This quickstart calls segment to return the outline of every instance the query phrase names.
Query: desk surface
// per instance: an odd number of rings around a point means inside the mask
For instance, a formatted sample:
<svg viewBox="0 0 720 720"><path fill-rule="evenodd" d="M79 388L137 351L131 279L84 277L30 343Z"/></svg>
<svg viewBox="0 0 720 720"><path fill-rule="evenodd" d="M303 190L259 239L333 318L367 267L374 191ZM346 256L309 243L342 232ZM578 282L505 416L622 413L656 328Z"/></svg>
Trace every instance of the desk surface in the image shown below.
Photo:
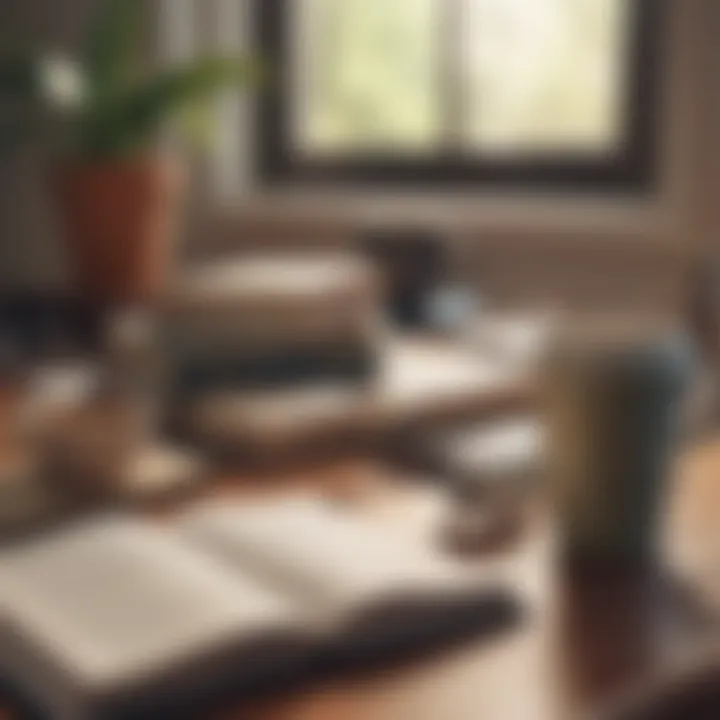
<svg viewBox="0 0 720 720"><path fill-rule="evenodd" d="M565 576L554 566L546 522L538 521L515 549L481 562L505 563L533 600L533 617L521 626L489 642L481 641L400 667L386 667L331 681L288 696L217 714L217 720L389 720L564 720L604 706L608 699L644 683L671 666L692 659L720 629L720 603L716 615L699 599L701 595L669 580L668 575L628 573L588 573ZM361 507L380 521L400 525L409 532L430 532L443 509L434 491L401 481L401 472L370 462L358 461L302 472L280 478L227 478L215 493L326 492ZM699 584L711 589L712 573L710 550L720 511L720 487L714 481L720 466L720 441L694 449L679 460L668 521L668 542Z"/></svg>
<svg viewBox="0 0 720 720"><path fill-rule="evenodd" d="M716 618L665 578L652 574L592 574L564 576L553 566L546 524L538 520L518 547L491 562L506 563L533 599L533 615L526 623L489 642L479 642L399 667L376 668L276 698L232 708L211 717L221 720L430 720L563 720L600 707L609 697L649 678L666 666L692 656L720 626ZM213 494L321 493L335 495L342 501L356 503L380 522L401 523L408 532L428 532L443 509L436 493L416 484L399 482L401 471L370 461L356 460L281 476L220 479ZM697 579L712 579L710 548L720 511L720 488L715 481L720 465L720 442L694 449L679 461L669 522L671 543ZM0 708L0 720L14 720L17 716Z"/></svg>

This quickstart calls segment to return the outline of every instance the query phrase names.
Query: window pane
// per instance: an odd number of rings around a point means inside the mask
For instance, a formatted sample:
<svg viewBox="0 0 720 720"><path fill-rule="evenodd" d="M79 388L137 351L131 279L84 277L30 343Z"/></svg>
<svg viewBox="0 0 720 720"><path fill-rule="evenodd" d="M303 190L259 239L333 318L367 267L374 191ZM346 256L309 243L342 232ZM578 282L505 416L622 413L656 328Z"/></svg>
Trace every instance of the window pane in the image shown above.
<svg viewBox="0 0 720 720"><path fill-rule="evenodd" d="M530 154L562 151L607 154L618 148L623 139L625 82L627 76L632 3L628 0L465 0L463 56L466 74L465 119L464 135L467 146L487 153L508 154Z"/></svg>
<svg viewBox="0 0 720 720"><path fill-rule="evenodd" d="M294 4L295 58L293 137L295 148L307 154L393 153L432 151L440 141L442 117L439 88L440 34L440 13L444 0L297 0Z"/></svg>

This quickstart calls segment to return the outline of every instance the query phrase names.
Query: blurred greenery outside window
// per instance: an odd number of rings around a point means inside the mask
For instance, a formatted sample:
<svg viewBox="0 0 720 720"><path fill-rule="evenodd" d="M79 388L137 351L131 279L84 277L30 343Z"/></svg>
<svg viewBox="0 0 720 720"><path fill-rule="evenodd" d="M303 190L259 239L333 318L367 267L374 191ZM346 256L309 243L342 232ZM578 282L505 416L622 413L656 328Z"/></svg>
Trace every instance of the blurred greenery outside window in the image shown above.
<svg viewBox="0 0 720 720"><path fill-rule="evenodd" d="M628 69L632 56L633 1L627 0L296 0L290 3L292 34L292 90L290 137L293 151L316 158L368 154L430 156L445 152L496 157L546 155L555 152L600 155L612 153L624 142Z"/></svg>

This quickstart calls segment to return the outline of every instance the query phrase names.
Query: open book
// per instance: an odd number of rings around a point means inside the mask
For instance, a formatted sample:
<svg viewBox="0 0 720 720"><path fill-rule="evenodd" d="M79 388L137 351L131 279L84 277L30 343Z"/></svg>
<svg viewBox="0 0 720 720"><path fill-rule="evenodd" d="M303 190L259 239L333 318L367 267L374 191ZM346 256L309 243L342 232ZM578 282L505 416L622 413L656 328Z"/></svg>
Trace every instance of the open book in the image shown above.
<svg viewBox="0 0 720 720"><path fill-rule="evenodd" d="M186 539L237 574L252 576L303 608L303 622L332 653L346 655L375 649L379 653L394 646L421 643L430 636L442 636L464 628L501 625L517 612L516 603L500 583L447 558L416 540L396 535L347 509L317 502L290 499L285 501L258 504L213 502L193 508L177 522L177 531Z"/></svg>
<svg viewBox="0 0 720 720"><path fill-rule="evenodd" d="M331 507L302 502L285 502L262 505L205 504L189 511L168 528L128 516L86 520L0 551L0 680L15 688L47 717L68 720L139 717L179 717L178 709L254 679L281 677L307 663L332 665L351 648L366 650L389 644L413 646L419 637L438 639L459 628L461 621L474 630L502 628L518 612L511 595L487 582L478 582L439 557L434 557Z"/></svg>

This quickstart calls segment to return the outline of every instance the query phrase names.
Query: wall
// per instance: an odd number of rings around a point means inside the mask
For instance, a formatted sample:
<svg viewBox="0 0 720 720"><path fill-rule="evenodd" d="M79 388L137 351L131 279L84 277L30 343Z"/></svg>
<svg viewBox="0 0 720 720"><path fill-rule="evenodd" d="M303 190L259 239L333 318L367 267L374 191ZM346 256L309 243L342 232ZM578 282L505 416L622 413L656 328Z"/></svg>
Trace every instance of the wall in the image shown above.
<svg viewBox="0 0 720 720"><path fill-rule="evenodd" d="M452 245L457 272L477 282L488 293L506 303L519 304L532 300L551 303L624 306L676 304L686 291L688 271L704 248L712 248L720 232L720 214L715 196L720 170L719 116L720 66L716 38L720 29L720 4L713 0L668 0L669 20L667 27L661 171L657 192L650 197L526 197L463 193L447 195L355 194L327 190L323 192L265 192L247 182L243 193L207 215L205 226L213 228L197 246L201 252L221 248L282 246L312 243L324 246L354 237L364 226L422 224L435 228Z"/></svg>
<svg viewBox="0 0 720 720"><path fill-rule="evenodd" d="M29 148L8 156L0 156L0 283L4 288L29 285L45 287L58 285L64 277L63 258L57 244L45 186L44 167L36 149ZM78 29L93 0L67 0L43 2L39 0L4 0L0 5L0 39L5 36L55 51L60 51L72 45L78 37Z"/></svg>
<svg viewBox="0 0 720 720"><path fill-rule="evenodd" d="M655 304L677 298L687 266L700 249L712 247L720 233L720 209L714 195L720 179L720 143L717 130L720 68L716 39L720 26L720 4L715 0L667 0L673 16L668 31L668 71L662 178L658 194L649 198L588 198L572 201L562 197L530 198L473 194L424 197L322 193L310 197L295 193L267 193L254 186L248 164L231 160L251 151L253 137L232 132L234 145L225 144L203 186L201 209L196 212L189 257L278 243L286 246L327 245L351 239L363 225L422 223L436 228L452 244L457 271L476 280L492 294L512 304L531 299L577 303ZM62 282L61 258L44 196L38 162L26 156L0 166L0 283L43 286ZM231 44L243 36L241 24L227 18L239 17L238 0L165 0L166 20L172 18L175 47L165 48L178 55L191 45ZM3 0L0 18L10 14L42 42L68 46L93 0ZM247 109L231 102L223 107L223 131L247 123Z"/></svg>

